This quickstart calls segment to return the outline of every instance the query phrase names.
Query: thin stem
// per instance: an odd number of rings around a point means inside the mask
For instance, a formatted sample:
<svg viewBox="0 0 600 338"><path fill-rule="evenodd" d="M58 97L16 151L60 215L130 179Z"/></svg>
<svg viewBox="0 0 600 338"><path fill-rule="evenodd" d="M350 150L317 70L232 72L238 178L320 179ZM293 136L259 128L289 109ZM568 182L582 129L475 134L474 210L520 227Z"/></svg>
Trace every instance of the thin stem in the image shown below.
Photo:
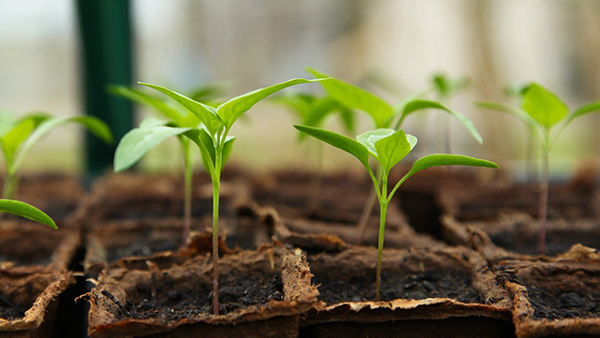
<svg viewBox="0 0 600 338"><path fill-rule="evenodd" d="M364 239L366 228L367 223L369 218L372 213L373 208L377 199L377 191L374 185L371 189L370 193L364 208L360 219L358 224L359 232L359 236L356 245L361 245ZM379 167L378 165L376 173L376 180L378 185L380 185L382 180L382 173L383 171L380 165Z"/></svg>
<svg viewBox="0 0 600 338"><path fill-rule="evenodd" d="M219 215L219 200L220 188L221 162L223 147L224 146L220 145L215 148L215 170L212 178L213 188L213 262L213 307L214 315L219 315L219 280L218 282L219 274L219 248L218 243L219 229L218 225Z"/></svg>
<svg viewBox="0 0 600 338"><path fill-rule="evenodd" d="M191 227L191 218L192 196L193 159L192 156L193 154L190 148L191 143L189 142L183 145L184 153L184 219L184 226L182 240L182 246L184 247L188 246Z"/></svg>
<svg viewBox="0 0 600 338"><path fill-rule="evenodd" d="M11 174L7 174L5 179L3 188L2 197L4 199L16 199L17 195L18 180L16 176L16 175Z"/></svg>
<svg viewBox="0 0 600 338"><path fill-rule="evenodd" d="M376 273L376 301L381 301L381 281L382 259L384 239L384 236L386 217L388 203L387 198L387 188L388 174L387 172L383 174L380 199L379 198L380 206L380 224L378 246L378 253Z"/></svg>
<svg viewBox="0 0 600 338"><path fill-rule="evenodd" d="M526 164L527 178L530 182L534 181L534 180L537 175L537 167L535 157L535 131L533 127L529 127L527 135L527 141L526 139L527 144L526 151Z"/></svg>
<svg viewBox="0 0 600 338"><path fill-rule="evenodd" d="M318 208L320 195L322 177L323 169L323 142L316 140L314 151L314 172L311 183L313 196L310 203L311 203L310 208L314 209Z"/></svg>
<svg viewBox="0 0 600 338"><path fill-rule="evenodd" d="M541 186L540 191L539 217L540 219L540 231L539 229L537 248L539 253L545 253L546 251L545 243L546 235L547 211L548 211L549 179L549 131L546 130L545 137L546 135L546 144L542 148L543 155L542 172L542 178L540 182Z"/></svg>

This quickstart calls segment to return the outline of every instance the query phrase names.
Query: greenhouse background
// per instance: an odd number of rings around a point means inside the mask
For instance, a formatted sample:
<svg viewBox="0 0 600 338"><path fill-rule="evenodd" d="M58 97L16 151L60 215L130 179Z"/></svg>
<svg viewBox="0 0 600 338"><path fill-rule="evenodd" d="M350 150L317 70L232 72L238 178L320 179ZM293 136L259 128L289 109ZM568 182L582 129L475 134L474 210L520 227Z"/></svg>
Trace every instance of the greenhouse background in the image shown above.
<svg viewBox="0 0 600 338"><path fill-rule="evenodd" d="M295 1L263 0L247 1L138 0L118 3L130 8L133 81L157 83L185 91L206 83L224 83L228 97L294 77L309 77L303 67L310 66L373 91L393 103L410 94L429 88L433 73L442 72L454 77L466 75L473 81L470 88L451 102L451 106L471 118L483 136L484 143L481 147L466 135L456 121L452 121L453 148L458 152L494 159L506 168L522 169L526 131L519 121L507 115L476 109L472 101L491 100L515 104L503 93L505 86L534 80L554 91L572 108L600 97L600 2L592 0L565 1L519 0L478 1L474 0L376 1L315 0ZM42 110L58 115L77 115L85 111L82 51L78 7L83 1L4 0L0 4L0 108L18 114ZM293 116L278 106L265 102L257 106L232 132L239 140L232 156L236 162L258 169L297 165L302 148L295 145L298 133L292 128ZM574 123L565 133L553 151L553 175L566 176L578 164L574 158L597 162L600 153L599 116L593 115ZM55 132L34 149L24 168L27 172L43 168L59 171L79 171L83 165L81 137L76 127L67 131ZM440 124L430 115L407 122L406 129L421 139L418 154L442 151L436 136ZM178 168L181 164L173 141L152 152L142 165L144 169L155 171ZM327 148L326 167L335 168L358 165L351 157ZM137 106L138 117L151 113ZM317 86L291 89L318 91ZM371 128L364 117L361 131ZM262 149L250 154L249 149Z"/></svg>

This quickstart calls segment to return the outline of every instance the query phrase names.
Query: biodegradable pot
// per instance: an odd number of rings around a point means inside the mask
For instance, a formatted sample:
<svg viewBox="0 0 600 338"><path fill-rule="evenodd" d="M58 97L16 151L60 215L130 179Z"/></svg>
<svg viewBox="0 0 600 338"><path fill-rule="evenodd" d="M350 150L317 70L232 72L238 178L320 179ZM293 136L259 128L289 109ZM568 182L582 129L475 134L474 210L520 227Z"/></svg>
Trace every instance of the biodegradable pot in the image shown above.
<svg viewBox="0 0 600 338"><path fill-rule="evenodd" d="M600 333L600 256L589 248L578 246L564 256L550 262L518 260L503 261L495 265L496 271L513 297L514 306L512 310L512 315L517 337L522 338L570 336L575 337L597 337Z"/></svg>
<svg viewBox="0 0 600 338"><path fill-rule="evenodd" d="M142 221L123 221L101 222L93 227L87 237L87 251L84 265L86 273L90 276L97 277L101 271L107 267L124 266L146 269L146 260L151 260L161 268L167 268L172 264L176 264L186 260L188 256L204 253L210 253L212 249L212 217L207 216L200 219L193 219L192 226L193 231L189 247L182 252L178 252L182 245L183 220L179 219L146 220ZM272 218L266 218L249 207L239 207L236 217L221 217L219 221L221 244L221 253L230 253L234 250L250 250L271 242L273 230Z"/></svg>
<svg viewBox="0 0 600 338"><path fill-rule="evenodd" d="M148 176L125 173L110 174L98 181L94 186L92 195L84 207L80 215L88 224L98 221L140 220L183 217L184 199L184 193L182 188L172 176ZM192 217L198 218L208 214L212 214L212 184L200 179L199 182L195 182L192 189ZM220 200L221 204L221 214L226 216L232 214L236 203L244 198L237 196L243 194L245 190L242 184L235 183L221 182Z"/></svg>
<svg viewBox="0 0 600 338"><path fill-rule="evenodd" d="M5 270L0 269L0 292L4 298L8 299L15 307L8 306L4 301L0 301L0 337L50 337L53 329L54 320L57 316L58 296L76 281L69 272L48 272L47 270L35 267L26 268Z"/></svg>
<svg viewBox="0 0 600 338"><path fill-rule="evenodd" d="M175 266L170 269L149 271L113 269L102 275L97 285L87 296L91 305L89 316L89 334L91 338L113 337L297 337L300 316L315 304L318 292L310 283L311 275L304 257L299 250L290 251L280 244L223 257L220 262L220 286L221 316L212 315L212 263L207 257L197 257L180 266Z"/></svg>
<svg viewBox="0 0 600 338"><path fill-rule="evenodd" d="M519 183L511 183L513 184L457 189L441 191L439 199L445 214L450 215L461 221L494 221L503 214L524 213L539 218L539 201L540 195L539 184ZM572 219L596 217L600 215L600 200L596 186L595 179L577 176L572 181L561 183L551 183L549 189L548 214L549 219L567 218Z"/></svg>
<svg viewBox="0 0 600 338"><path fill-rule="evenodd" d="M439 217L443 214L439 199L439 192L449 190L459 190L469 187L479 188L488 185L491 181L495 184L501 184L506 181L503 171L485 169L444 167L426 169L411 177L398 190L395 200L413 228L418 232L428 234L438 239L442 239ZM411 166L405 165L398 167L391 172L389 181L390 189L410 170Z"/></svg>
<svg viewBox="0 0 600 338"><path fill-rule="evenodd" d="M36 222L16 220L5 220L0 223L0 269L18 269L22 267L29 267L34 266L43 268L49 271L67 271L75 255L78 248L81 244L81 233L78 229L70 228L66 228L52 229Z"/></svg>
<svg viewBox="0 0 600 338"><path fill-rule="evenodd" d="M537 238L539 231L539 221L526 214L506 214L494 221L480 221L460 222L449 216L444 216L442 220L445 236L451 243L468 246L480 252L490 261L497 261L510 257L531 258L537 255ZM573 245L578 244L596 248L600 248L600 221L593 219L550 219L546 225L546 255L551 257L567 252Z"/></svg>
<svg viewBox="0 0 600 338"><path fill-rule="evenodd" d="M513 330L510 317L511 300L508 293L498 285L494 275L483 258L474 251L464 248L418 249L406 250L384 249L382 277L382 301L375 301L375 274L377 249L361 247L348 249L337 253L323 253L307 256L313 277L313 284L318 285L320 302L311 310L302 322L301 336L310 337L485 337L511 337Z"/></svg>

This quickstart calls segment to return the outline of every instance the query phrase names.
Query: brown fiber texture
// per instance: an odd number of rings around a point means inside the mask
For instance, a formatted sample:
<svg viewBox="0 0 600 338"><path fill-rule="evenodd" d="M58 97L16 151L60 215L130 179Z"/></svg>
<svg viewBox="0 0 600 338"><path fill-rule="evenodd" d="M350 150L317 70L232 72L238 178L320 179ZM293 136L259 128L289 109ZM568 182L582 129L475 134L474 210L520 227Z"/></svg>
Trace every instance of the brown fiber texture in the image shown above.
<svg viewBox="0 0 600 338"><path fill-rule="evenodd" d="M514 306L512 310L512 315L517 337L528 338L565 335L600 335L600 308L598 304L600 300L600 264L599 255L591 249L576 245L569 253L550 262L519 260L509 260L498 263L495 267L498 274L513 297Z"/></svg>
<svg viewBox="0 0 600 338"><path fill-rule="evenodd" d="M169 315L170 310L155 316L138 319L132 318L123 306L129 302L136 303L145 296L139 293L139 285L161 285L161 279L167 278L172 289L186 289L203 288L212 284L212 263L205 257L197 257L182 265L159 271L148 271L116 269L110 270L100 277L99 283L88 295L91 306L89 317L89 333L92 338L109 337L138 337L156 335L156 337L190 337L201 332L203 337L243 337L297 337L299 316L314 305L318 292L310 283L311 275L304 256L298 251L287 250L281 243L270 246L264 246L255 251L247 251L223 257L220 262L220 281L233 277L252 278L252 276L274 276L281 279L283 286L283 299L266 299L263 303L240 308L218 316L212 315L210 311L180 313L178 316Z"/></svg>
<svg viewBox="0 0 600 338"><path fill-rule="evenodd" d="M0 292L20 307L27 309L24 317L8 320L0 317L0 337L49 337L56 311L58 296L70 286L75 283L74 277L69 272L47 272L47 270L31 267L18 270L0 270Z"/></svg>
<svg viewBox="0 0 600 338"><path fill-rule="evenodd" d="M463 275L470 284L466 286L472 290L480 301L464 302L449 298L395 299L380 301L341 302L332 304L321 302L310 312L302 325L311 325L319 323L352 321L365 323L424 319L440 319L469 316L486 317L507 320L510 316L511 299L508 293L497 284L495 277L482 256L471 250L464 248L447 248L435 249L418 248L409 250L384 249L382 276L397 274L401 276L421 275L432 270L439 270L446 274ZM310 256L311 272L315 275L313 280L317 281L325 276L330 280L342 280L352 284L354 280L363 279L365 275L372 276L374 286L377 249L361 247L331 254L323 253ZM386 292L385 285L382 289L382 294Z"/></svg>

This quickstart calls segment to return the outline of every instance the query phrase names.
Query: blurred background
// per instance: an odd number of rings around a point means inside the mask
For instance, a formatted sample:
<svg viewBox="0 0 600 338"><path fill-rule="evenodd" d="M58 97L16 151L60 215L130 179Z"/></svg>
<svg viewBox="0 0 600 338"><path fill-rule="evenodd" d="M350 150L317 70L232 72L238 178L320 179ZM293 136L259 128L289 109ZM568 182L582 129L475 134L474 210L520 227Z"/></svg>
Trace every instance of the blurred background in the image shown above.
<svg viewBox="0 0 600 338"><path fill-rule="evenodd" d="M119 17L122 22L107 22L116 38L130 44L131 80L157 83L184 92L208 83L226 84L226 98L295 77L311 77L303 68L310 66L374 92L393 104L406 96L431 87L433 73L442 72L451 77L469 76L472 86L452 99L450 106L471 118L484 138L484 145L479 145L468 136L456 121L451 121L452 152L487 158L518 172L524 167L526 128L512 116L475 108L472 101L489 100L518 104L504 93L505 86L537 81L556 93L573 109L586 102L600 98L600 0L396 0L314 0L292 1L268 0L130 0L103 0L118 5L107 9L109 18ZM18 114L41 110L57 115L76 115L86 112L86 70L112 71L94 62L93 31L107 28L88 18L100 16L93 8L81 8L86 1L62 0L2 0L0 4L0 108ZM253 108L231 133L238 137L232 156L232 160L257 170L305 165L306 144L298 147L293 115L281 106L264 101ZM575 122L562 136L552 154L553 175L565 176L582 161L597 161L600 154L599 115L589 115ZM34 148L23 170L80 171L85 163L83 133L74 127L54 132ZM418 154L444 151L439 141L440 114L428 113L408 120L404 129L419 138ZM181 167L181 156L174 140L153 151L140 166L143 170L158 172ZM360 167L359 161L326 146L325 166L330 169ZM318 84L296 86L292 91L323 91ZM137 106L134 125L151 112ZM358 128L359 132L373 128L363 115ZM111 60L109 50L98 50L100 61ZM128 18L130 26L121 31L119 25Z"/></svg>

